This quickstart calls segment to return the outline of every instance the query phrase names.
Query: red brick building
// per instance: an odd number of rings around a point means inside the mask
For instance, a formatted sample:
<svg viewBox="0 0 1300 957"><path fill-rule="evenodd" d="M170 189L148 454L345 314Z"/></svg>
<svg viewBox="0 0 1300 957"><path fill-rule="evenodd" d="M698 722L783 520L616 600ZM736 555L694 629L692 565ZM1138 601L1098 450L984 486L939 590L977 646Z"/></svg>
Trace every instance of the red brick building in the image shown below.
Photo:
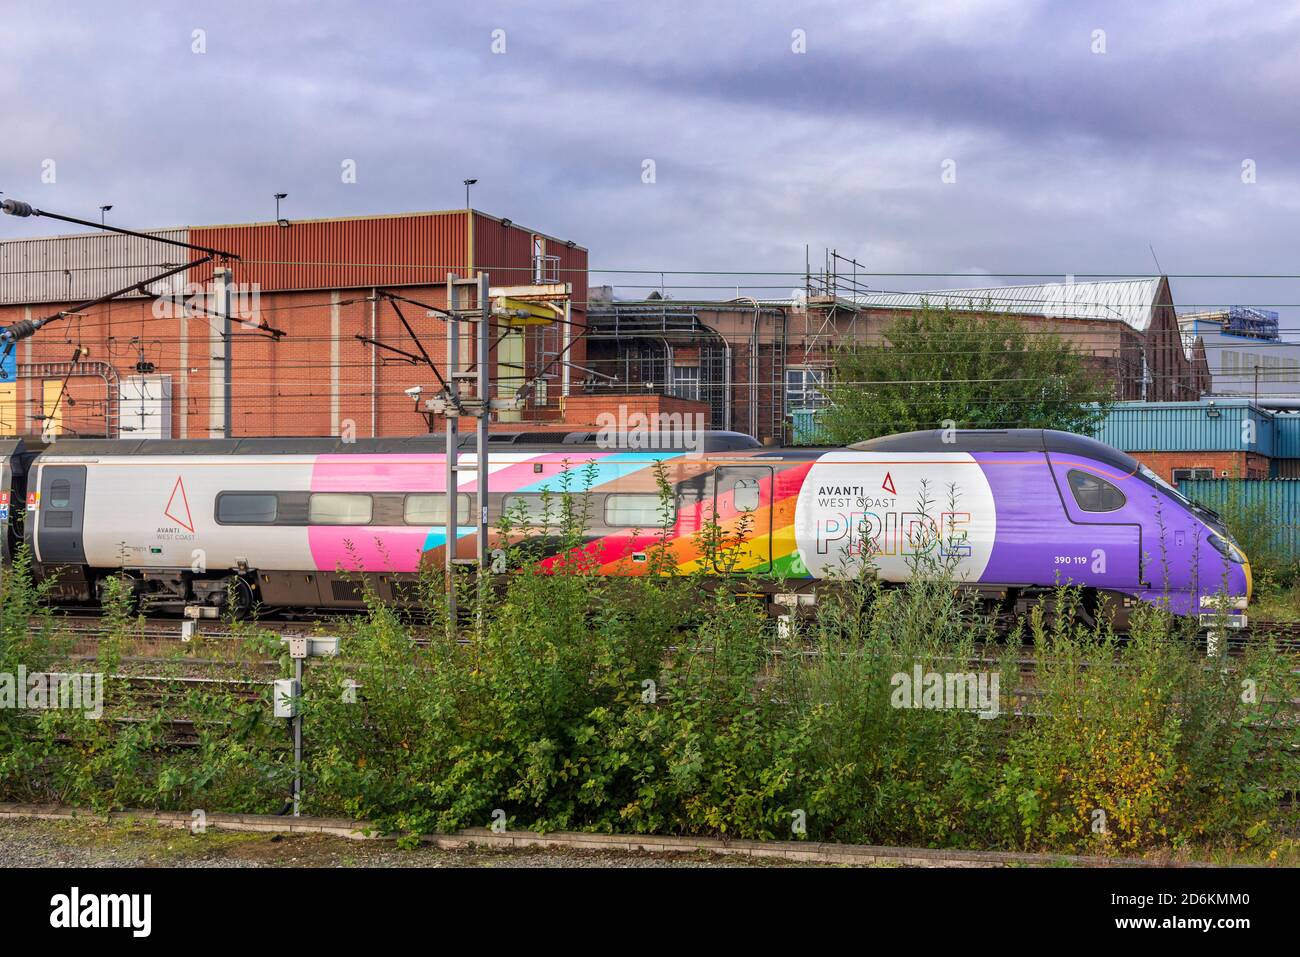
<svg viewBox="0 0 1300 957"><path fill-rule="evenodd" d="M406 390L421 386L427 398L439 389L435 375L419 356L421 344L445 377L446 325L423 306L446 307L448 272L471 278L487 271L493 289L528 286L550 292L525 301L544 303L549 319L495 320L491 355L498 396L511 395L528 380L536 383L522 411L502 414L504 428L541 427L563 419L564 394L578 391L569 374L585 361L584 317L588 250L576 244L474 210L454 210L385 216L173 229L152 234L230 253L236 323L231 339L233 435L255 435L398 435L426 431L429 425ZM210 284L217 261L185 270L171 279L52 323L15 346L0 380L0 433L12 435L59 434L94 436L200 438L223 433L223 327ZM198 259L200 254L175 246L106 232L6 241L0 248L0 325L44 317ZM462 308L477 306L470 289ZM473 360L464 339L461 358ZM399 310L420 342L405 330Z"/></svg>
<svg viewBox="0 0 1300 957"><path fill-rule="evenodd" d="M625 391L630 387L697 398L709 405L715 426L734 428L773 443L798 440L791 418L824 402L821 390L831 371L834 349L846 344L880 342L887 326L902 315L928 306L1009 315L1037 334L1058 335L1071 342L1120 400L1194 400L1208 390L1210 380L1203 347L1183 345L1167 278L1011 286L926 293L816 294L793 300L676 301L672 300L616 301L604 290L592 292L589 305L588 387L595 393Z"/></svg>

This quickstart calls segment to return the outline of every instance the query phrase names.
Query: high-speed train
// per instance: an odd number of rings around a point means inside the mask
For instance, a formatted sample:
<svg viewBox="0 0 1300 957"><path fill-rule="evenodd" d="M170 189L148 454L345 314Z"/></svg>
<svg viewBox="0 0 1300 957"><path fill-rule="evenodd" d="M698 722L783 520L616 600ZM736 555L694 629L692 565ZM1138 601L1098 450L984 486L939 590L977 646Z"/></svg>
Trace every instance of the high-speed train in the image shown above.
<svg viewBox="0 0 1300 957"><path fill-rule="evenodd" d="M1243 612L1252 591L1249 563L1218 515L1188 500L1131 457L1090 438L1053 430L910 432L831 449L768 449L738 433L704 432L692 450L608 448L592 433L495 433L490 439L488 520L521 515L544 564L562 559L544 504L566 488L587 494L582 557L602 574L636 575L656 566L646 558L662 540L677 571L715 573L697 532L715 521L724 534L747 529L726 570L752 573L775 596L815 592L822 583L866 563L885 583L906 581L922 556L938 557L958 580L1008 611L1022 610L1062 582L1081 586L1088 610L1105 606L1120 616L1139 602L1166 602L1176 614L1200 614L1212 596ZM351 609L361 604L363 575L383 598L393 598L425 563L444 564L446 509L444 439L434 435L394 439L60 440L36 451L15 440L0 444L7 556L22 536L55 601L93 603L106 576L126 572L147 607L208 615L234 597L236 609ZM462 445L458 459L456 556L474 557L476 528L470 523L477 475L474 447ZM666 509L656 473L672 486Z"/></svg>

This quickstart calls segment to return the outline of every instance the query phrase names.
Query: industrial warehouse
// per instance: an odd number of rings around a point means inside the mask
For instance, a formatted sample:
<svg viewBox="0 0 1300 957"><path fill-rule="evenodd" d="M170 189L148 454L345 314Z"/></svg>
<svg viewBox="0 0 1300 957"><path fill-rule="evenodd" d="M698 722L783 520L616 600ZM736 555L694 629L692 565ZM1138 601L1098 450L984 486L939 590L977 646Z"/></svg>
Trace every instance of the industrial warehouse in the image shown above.
<svg viewBox="0 0 1300 957"><path fill-rule="evenodd" d="M198 926L215 945L369 946L403 926L424 927L453 899L474 939L535 948L541 926L626 942L682 886L718 901L754 882L781 911L707 923L733 949L824 913L860 913L865 934L924 926L948 950L992 925L943 910L990 893L1010 904L998 925L1036 945L1132 930L1291 931L1279 877L1300 865L1300 304L1291 233L1300 151L1286 90L1300 79L1297 17L1271 5L953 2L469 5L406 3L68 4L6 16L0 168L0 865L10 940L34 933L192 946Z"/></svg>
<svg viewBox="0 0 1300 957"><path fill-rule="evenodd" d="M208 438L288 435L386 437L434 433L441 427L423 397L439 390L427 367L446 364L447 276L489 275L494 308L507 317L489 349L496 398L514 400L492 416L491 431L553 433L589 430L636 415L745 433L768 445L823 445L817 423L838 349L882 341L882 330L908 310L951 309L1011 317L1034 333L1058 337L1079 352L1116 401L1098 436L1137 457L1169 481L1300 478L1300 370L1272 312L1244 309L1178 314L1166 277L1003 286L914 293L884 293L868 290L838 254L828 253L825 269L807 272L801 296L786 299L736 298L720 301L618 298L612 286L589 284L587 248L485 213L469 210L167 229L136 236L94 233L10 241L0 246L0 327L52 313L64 316L55 334L23 340L6 350L0 374L0 431L13 437ZM230 251L237 259L185 269L168 257L177 250L146 237ZM173 275L82 312L65 310L165 271ZM1286 524L1295 525L1300 496L1284 495ZM221 297L228 295L233 322L227 333ZM1243 417L1259 428L1239 429Z"/></svg>

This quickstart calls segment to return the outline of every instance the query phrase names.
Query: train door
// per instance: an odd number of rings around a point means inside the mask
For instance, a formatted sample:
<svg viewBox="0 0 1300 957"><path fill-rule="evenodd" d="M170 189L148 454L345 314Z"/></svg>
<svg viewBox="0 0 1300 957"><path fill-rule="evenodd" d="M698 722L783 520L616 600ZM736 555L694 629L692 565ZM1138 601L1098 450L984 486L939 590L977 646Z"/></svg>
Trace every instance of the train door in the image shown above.
<svg viewBox="0 0 1300 957"><path fill-rule="evenodd" d="M1061 580L1094 587L1132 588L1144 585L1141 526L1137 517L1145 503L1129 499L1142 494L1141 483L1125 481L1119 476L1102 471L1090 465L1048 457L1071 530L1068 540L1059 541L1055 559Z"/></svg>
<svg viewBox="0 0 1300 957"><path fill-rule="evenodd" d="M772 509L771 511L773 471L771 466L720 466L714 472L714 516L725 538L734 536L742 522L748 526L743 543L738 546L736 570L763 573L771 571ZM715 567L725 562L715 561Z"/></svg>
<svg viewBox="0 0 1300 957"><path fill-rule="evenodd" d="M83 531L86 472L86 466L60 466L46 465L41 470L38 510L37 550L40 563L50 565L85 565L85 558Z"/></svg>
<svg viewBox="0 0 1300 957"><path fill-rule="evenodd" d="M0 556L5 564L11 561L19 540L20 523L16 521L18 508L22 505L24 490L23 440L0 440Z"/></svg>

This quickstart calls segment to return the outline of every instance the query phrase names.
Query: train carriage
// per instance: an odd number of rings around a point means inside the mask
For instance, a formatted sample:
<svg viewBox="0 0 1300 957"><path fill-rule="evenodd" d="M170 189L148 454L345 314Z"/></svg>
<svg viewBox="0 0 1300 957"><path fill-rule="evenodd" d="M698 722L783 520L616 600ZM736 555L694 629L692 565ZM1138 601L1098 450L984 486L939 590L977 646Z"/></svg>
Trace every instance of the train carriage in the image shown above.
<svg viewBox="0 0 1300 957"><path fill-rule="evenodd" d="M1234 614L1245 610L1251 588L1249 564L1218 516L1183 497L1131 457L1092 439L1063 432L1018 429L918 432L875 439L841 449L770 449L736 433L703 433L698 449L604 448L587 433L494 435L489 453L488 521L494 525L503 513L521 518L544 564L564 560L546 505L555 508L564 489L585 494L585 530L579 553L601 574L644 574L654 545L663 541L668 561L680 572L745 572L766 583L769 594L814 593L823 582L867 567L887 583L907 581L922 557L939 560L957 580L1010 610L1020 610L1062 581L1080 585L1090 609L1163 601L1181 615L1201 612L1210 596L1226 596ZM360 575L388 599L425 564L445 562L447 497L441 436L343 441L330 439L146 440L60 440L38 451L14 442L0 448L0 473L11 502L24 502L28 519L21 526L39 574L53 579L52 596L66 602L95 602L105 577L124 571L152 609L214 613L233 597L240 608L347 608L361 605ZM477 456L462 444L458 465L456 554L473 558L476 530L472 522ZM712 521L726 537L744 537L721 570L701 550L699 532Z"/></svg>

